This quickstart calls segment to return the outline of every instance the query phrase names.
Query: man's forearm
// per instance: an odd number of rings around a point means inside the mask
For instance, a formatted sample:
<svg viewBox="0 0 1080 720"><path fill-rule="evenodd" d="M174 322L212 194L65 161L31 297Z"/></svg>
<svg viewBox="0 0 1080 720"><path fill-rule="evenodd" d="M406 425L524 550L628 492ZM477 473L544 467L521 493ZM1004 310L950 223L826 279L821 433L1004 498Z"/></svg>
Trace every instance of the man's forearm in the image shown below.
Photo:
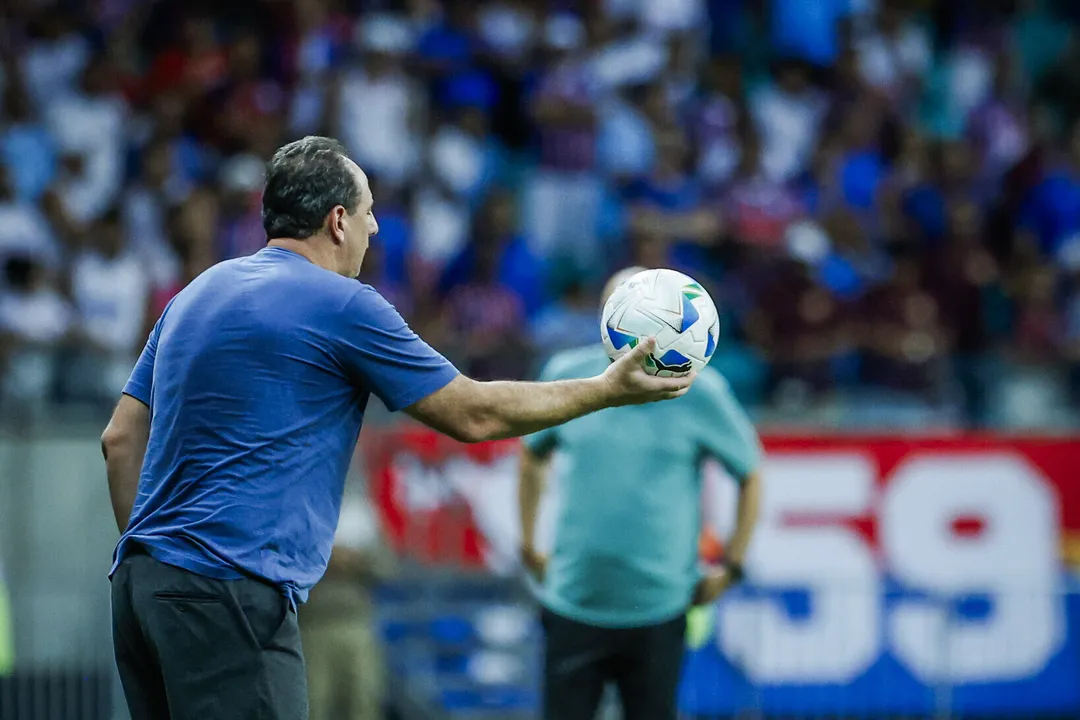
<svg viewBox="0 0 1080 720"><path fill-rule="evenodd" d="M536 520L538 515L539 504L543 489L546 461L527 448L523 447L521 455L519 486L519 511L521 531L521 544L523 548L534 549Z"/></svg>
<svg viewBox="0 0 1080 720"><path fill-rule="evenodd" d="M610 393L602 376L588 379L538 383L502 381L483 383L482 403L479 409L478 432L484 439L500 439L521 436L559 425L579 417L609 407Z"/></svg>
<svg viewBox="0 0 1080 720"><path fill-rule="evenodd" d="M146 447L139 448L133 444L107 446L103 444L103 452L105 456L107 476L111 502L118 530L123 533L128 524L137 494L139 479Z"/></svg>
<svg viewBox="0 0 1080 720"><path fill-rule="evenodd" d="M761 482L759 472L755 471L748 476L741 487L737 507L737 514L735 530L725 553L726 558L739 564L743 562L756 525L760 504Z"/></svg>

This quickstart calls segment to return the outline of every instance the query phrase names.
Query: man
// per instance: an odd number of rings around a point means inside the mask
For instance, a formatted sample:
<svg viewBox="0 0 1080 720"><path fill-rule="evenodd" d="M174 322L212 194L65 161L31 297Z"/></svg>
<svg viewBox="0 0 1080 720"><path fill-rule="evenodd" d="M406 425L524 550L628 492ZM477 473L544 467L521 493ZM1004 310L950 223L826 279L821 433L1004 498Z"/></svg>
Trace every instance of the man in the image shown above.
<svg viewBox="0 0 1080 720"><path fill-rule="evenodd" d="M269 246L250 256L220 263L199 276L170 302L152 331L102 439L115 520L122 532L112 567L115 653L132 718L292 718L307 717L306 681L295 610L327 568L345 480L369 395L461 441L520 436L608 407L682 396L693 380L649 378L640 364L654 341L596 377L558 383L477 382L465 377L417 336L377 291L355 280L377 224L367 178L336 141L309 136L281 148L268 163L262 213Z"/></svg>
<svg viewBox="0 0 1080 720"><path fill-rule="evenodd" d="M358 493L346 491L331 556L326 572L299 613L302 641L308 671L310 720L330 720L335 717L350 720L375 720L383 717L384 689L384 665L371 593L373 587L393 573L394 561L392 552L383 541L377 518L368 501Z"/></svg>
<svg viewBox="0 0 1080 720"><path fill-rule="evenodd" d="M547 720L593 720L607 684L614 683L621 698L625 720L675 720L677 690L684 649L685 617L691 606L711 603L742 576L742 564L756 519L760 485L760 450L756 434L719 372L707 368L683 399L651 408L607 410L528 436L523 445L519 492L524 564L542 584L540 592L545 640L543 717ZM699 566L701 460L705 457L717 458L741 485L735 530L721 566L702 575ZM537 510L550 456L557 448L567 456L566 470L560 477L560 511L556 521L554 548L550 561L536 550L534 543ZM610 363L601 345L558 353L546 366L541 378L550 381L589 377ZM603 295L606 299L620 282L643 268L631 268L612 277Z"/></svg>

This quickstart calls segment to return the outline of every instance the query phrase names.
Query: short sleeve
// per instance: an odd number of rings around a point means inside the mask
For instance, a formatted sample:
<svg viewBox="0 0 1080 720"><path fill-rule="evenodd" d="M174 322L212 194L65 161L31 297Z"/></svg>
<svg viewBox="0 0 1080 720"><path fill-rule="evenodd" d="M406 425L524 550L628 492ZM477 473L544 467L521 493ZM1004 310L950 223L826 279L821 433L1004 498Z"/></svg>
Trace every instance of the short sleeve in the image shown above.
<svg viewBox="0 0 1080 720"><path fill-rule="evenodd" d="M699 377L702 392L700 393L699 424L703 431L702 446L707 454L719 460L733 477L740 482L757 469L762 455L759 437L748 417L733 395L726 381L717 372L714 377ZM711 373L716 371L706 370Z"/></svg>
<svg viewBox="0 0 1080 720"><path fill-rule="evenodd" d="M162 320L160 318L152 330L122 392L132 397L147 406L151 408L151 401L154 367L158 340Z"/></svg>
<svg viewBox="0 0 1080 720"><path fill-rule="evenodd" d="M444 387L460 373L452 364L420 338L407 324L394 307L373 289L362 285L349 301L342 316L342 326L335 335L339 359L347 370L361 384L380 398L390 411L403 409Z"/></svg>
<svg viewBox="0 0 1080 720"><path fill-rule="evenodd" d="M555 450L559 443L559 428L555 426L533 433L522 438L522 442L529 451L538 456L545 457ZM564 364L557 355L546 363L538 378L539 382L550 382L563 379L567 379L564 372Z"/></svg>

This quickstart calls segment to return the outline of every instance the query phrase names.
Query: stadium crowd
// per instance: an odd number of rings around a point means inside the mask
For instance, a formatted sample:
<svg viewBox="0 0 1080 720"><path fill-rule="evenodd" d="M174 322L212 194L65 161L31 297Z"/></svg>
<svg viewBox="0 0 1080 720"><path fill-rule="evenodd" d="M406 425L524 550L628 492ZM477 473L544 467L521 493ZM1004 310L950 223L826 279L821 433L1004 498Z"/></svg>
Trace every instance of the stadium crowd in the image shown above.
<svg viewBox="0 0 1080 720"><path fill-rule="evenodd" d="M722 311L724 340L715 359L746 403L810 413L843 407L846 421L962 422L971 425L1070 422L1080 406L1080 40L1076 5L1048 0L384 0L98 0L86 3L11 0L0 18L0 354L5 402L113 402L152 324L173 294L208 265L257 250L265 240L258 212L263 162L282 141L313 133L337 136L372 177L380 227L362 276L393 301L415 328L466 371L481 378L528 376L548 352L597 340L597 287L611 270L629 263L680 268L706 284Z"/></svg>

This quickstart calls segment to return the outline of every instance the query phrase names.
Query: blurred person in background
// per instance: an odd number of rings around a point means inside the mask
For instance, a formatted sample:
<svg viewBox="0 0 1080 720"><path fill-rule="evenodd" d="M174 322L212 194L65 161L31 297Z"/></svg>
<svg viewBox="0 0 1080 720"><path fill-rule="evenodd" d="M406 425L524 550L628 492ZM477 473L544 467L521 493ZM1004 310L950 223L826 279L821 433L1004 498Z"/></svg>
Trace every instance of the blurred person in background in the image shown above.
<svg viewBox="0 0 1080 720"><path fill-rule="evenodd" d="M83 247L73 258L71 269L71 294L75 311L75 331L81 342L68 387L70 393L75 397L110 403L122 389L137 357L143 337L144 321L151 293L151 281L138 257L128 244L120 210L114 207L92 226L86 234Z"/></svg>
<svg viewBox="0 0 1080 720"><path fill-rule="evenodd" d="M58 150L53 136L35 110L15 63L8 63L2 71L5 77L5 84L0 112L0 163L7 167L18 199L35 203L52 184L58 171Z"/></svg>
<svg viewBox="0 0 1080 720"><path fill-rule="evenodd" d="M700 96L692 104L690 138L693 146L692 157L696 159L697 177L709 188L723 187L731 178L739 164L741 129L748 121L745 103L741 60L736 56L719 56L711 59L703 74L703 86Z"/></svg>
<svg viewBox="0 0 1080 720"><path fill-rule="evenodd" d="M601 197L601 183L595 171L599 90L590 59L590 42L584 24L572 15L556 14L549 17L544 30L545 44L553 58L539 78L530 105L533 121L536 127L539 161L524 190L526 236L535 251L544 256L572 262L581 270L588 270L598 262L597 223Z"/></svg>
<svg viewBox="0 0 1080 720"><path fill-rule="evenodd" d="M791 258L776 267L776 277L759 296L760 309L756 314L756 322L762 323L759 336L772 367L771 389L776 399L782 402L798 402L804 404L828 399L836 384L837 366L845 349L846 313L840 302L814 276L814 269L809 263Z"/></svg>
<svg viewBox="0 0 1080 720"><path fill-rule="evenodd" d="M891 277L865 294L860 301L858 311L858 336L862 345L862 380L870 386L877 389L885 400L881 406L892 404L924 408L941 402L942 381L950 348L950 340L943 323L945 318L938 301L930 292L920 257L912 248L897 248L892 255L894 266Z"/></svg>
<svg viewBox="0 0 1080 720"><path fill-rule="evenodd" d="M786 59L776 63L773 81L759 88L749 99L749 108L761 149L761 170L768 179L774 182L785 182L796 176L808 165L819 137L828 107L826 97L812 83L810 68L799 60Z"/></svg>
<svg viewBox="0 0 1080 720"><path fill-rule="evenodd" d="M87 227L109 209L119 194L124 178L124 149L128 110L125 100L116 93L115 69L104 55L97 55L91 59L82 73L78 87L49 99L46 106L45 115L50 132L57 142L64 171L51 191L55 196L60 221L76 232Z"/></svg>
<svg viewBox="0 0 1080 720"><path fill-rule="evenodd" d="M0 263L8 256L15 255L32 257L54 269L59 267L64 248L57 238L52 226L38 204L26 198L20 197L12 180L12 174L6 165L0 164Z"/></svg>
<svg viewBox="0 0 1080 720"><path fill-rule="evenodd" d="M383 540L377 520L368 500L350 493L343 502L327 570L301 609L299 616L305 660L307 664L311 720L377 720L384 717L385 699L385 671L371 591L375 586L391 577L395 569L394 558Z"/></svg>
<svg viewBox="0 0 1080 720"><path fill-rule="evenodd" d="M21 54L19 63L23 78L38 110L43 112L51 102L68 94L78 82L78 78L90 62L93 54L92 44L77 21L77 15L71 9L53 4L43 4L28 10L29 20L26 27L29 43Z"/></svg>
<svg viewBox="0 0 1080 720"><path fill-rule="evenodd" d="M341 74L333 102L337 115L333 124L335 133L358 163L367 168L386 186L399 186L413 179L419 167L423 147L422 138L426 108L422 89L405 67L405 56L416 43L411 28L399 19L374 15L357 23L355 42L356 61Z"/></svg>
<svg viewBox="0 0 1080 720"><path fill-rule="evenodd" d="M49 398L53 393L59 369L59 355L68 340L75 318L71 305L58 288L54 274L33 257L13 255L4 260L4 286L0 293L0 357L4 370L3 394L8 400L37 404Z"/></svg>
<svg viewBox="0 0 1080 720"><path fill-rule="evenodd" d="M235 154L220 167L218 179L219 191L215 210L216 218L216 261L252 255L264 246L266 239L262 224L260 200L264 177L264 162L253 154Z"/></svg>
<svg viewBox="0 0 1080 720"><path fill-rule="evenodd" d="M584 346L595 341L598 335L599 316L595 290L591 292L586 278L568 273L560 288L554 293L555 299L538 312L531 322L530 333L531 342L537 353L534 362L541 365L549 360L551 356L561 351Z"/></svg>
<svg viewBox="0 0 1080 720"><path fill-rule="evenodd" d="M598 413L586 422L576 421L525 437L521 454L519 494L523 565L537 581L544 633L544 684L542 717L546 720L593 720L607 685L617 687L626 720L676 720L676 695L685 647L686 615L692 606L710 604L742 578L742 565L756 523L761 486L759 471L761 452L757 434L717 370L706 367L688 396L663 408ZM720 566L703 571L699 566L701 463L705 457L718 459L740 486L736 527ZM540 500L555 452L566 454L565 470L559 476L560 506L550 558L534 545ZM547 380L586 377L611 363L602 345L597 343L560 353L549 361L540 376ZM622 281L643 269L630 268L613 275L603 293L602 303Z"/></svg>
<svg viewBox="0 0 1080 720"><path fill-rule="evenodd" d="M181 273L179 259L170 237L168 218L173 209L184 201L195 188L177 169L176 155L167 139L156 136L143 148L136 176L128 186L121 200L122 216L127 246L138 255L156 289L177 282Z"/></svg>
<svg viewBox="0 0 1080 720"><path fill-rule="evenodd" d="M439 343L453 350L469 373L485 379L526 376L528 361L528 319L543 303L545 290L541 274L542 266L522 239L514 233L512 220L514 205L507 195L493 195L477 217L471 241L446 268L439 285L439 295L442 299Z"/></svg>

